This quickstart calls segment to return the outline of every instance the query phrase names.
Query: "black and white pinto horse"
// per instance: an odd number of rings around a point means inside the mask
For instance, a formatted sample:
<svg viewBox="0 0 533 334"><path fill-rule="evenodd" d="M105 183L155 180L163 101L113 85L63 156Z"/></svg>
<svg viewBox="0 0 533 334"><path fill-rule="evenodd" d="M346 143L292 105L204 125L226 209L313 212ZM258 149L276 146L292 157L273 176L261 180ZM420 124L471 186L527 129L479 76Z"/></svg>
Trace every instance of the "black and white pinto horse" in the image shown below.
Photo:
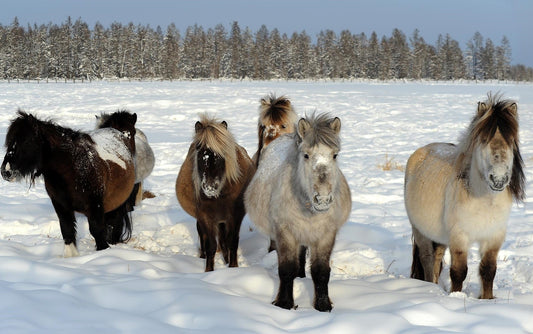
<svg viewBox="0 0 533 334"><path fill-rule="evenodd" d="M1 168L2 177L8 181L19 181L26 178L33 184L36 177L43 175L45 187L59 219L61 230L65 245L64 257L79 255L76 245L76 222L74 212L80 212L87 216L91 235L95 238L97 251L108 248L110 243L125 242L131 237L131 222L124 203L132 191L135 179L134 162L135 144L133 140L135 133L136 114L120 113L118 122L124 127L123 131L107 128L87 133L60 126L49 120L41 120L31 114L19 111L16 118L12 120L7 132L5 143L6 153Z"/></svg>

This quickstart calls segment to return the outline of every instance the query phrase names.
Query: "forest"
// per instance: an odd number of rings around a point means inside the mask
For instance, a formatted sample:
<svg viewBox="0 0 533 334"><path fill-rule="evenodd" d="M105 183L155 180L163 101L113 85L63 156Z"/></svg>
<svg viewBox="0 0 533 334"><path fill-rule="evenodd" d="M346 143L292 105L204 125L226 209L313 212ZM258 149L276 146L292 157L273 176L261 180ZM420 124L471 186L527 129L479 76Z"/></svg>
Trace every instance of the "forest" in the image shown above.
<svg viewBox="0 0 533 334"><path fill-rule="evenodd" d="M148 25L112 23L108 28L97 22L92 29L81 18L74 21L69 17L61 24L50 23L21 26L16 18L7 26L0 25L0 79L7 80L58 80L139 79L144 80L217 79L221 78L262 80L283 79L356 79L471 80L533 81L533 68L520 64L511 64L512 56L510 41L505 37L497 44L477 31L467 43L464 50L449 34L440 35L434 45L426 42L419 31L415 30L409 37L399 29L394 29L389 36L379 37L374 31L368 36L364 33L355 34L347 30L337 33L331 30L326 30L313 37L305 32L294 32L290 36L275 29L270 30L264 25L254 32L247 27L242 28L234 21L228 29L221 24L209 29L195 24L181 33L173 23L164 29L159 26L154 29Z"/></svg>

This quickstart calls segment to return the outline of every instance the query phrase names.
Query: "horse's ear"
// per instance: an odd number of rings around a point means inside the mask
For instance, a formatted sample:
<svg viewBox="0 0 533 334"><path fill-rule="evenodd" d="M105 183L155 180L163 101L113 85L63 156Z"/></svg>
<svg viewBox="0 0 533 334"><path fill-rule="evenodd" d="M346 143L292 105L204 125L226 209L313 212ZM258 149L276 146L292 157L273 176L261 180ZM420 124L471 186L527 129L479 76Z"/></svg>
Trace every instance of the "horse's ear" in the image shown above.
<svg viewBox="0 0 533 334"><path fill-rule="evenodd" d="M138 114L134 113L133 112L132 117L133 124L135 124L138 118L137 119L137 115Z"/></svg>
<svg viewBox="0 0 533 334"><path fill-rule="evenodd" d="M228 127L228 126L226 121L221 121L223 122L219 123L227 129Z"/></svg>
<svg viewBox="0 0 533 334"><path fill-rule="evenodd" d="M517 108L517 104L513 102L511 105L509 105L508 109L511 114L516 118L518 115Z"/></svg>
<svg viewBox="0 0 533 334"><path fill-rule="evenodd" d="M198 120L195 124L195 132L197 133L201 130L203 129L203 124L199 121Z"/></svg>
<svg viewBox="0 0 533 334"><path fill-rule="evenodd" d="M339 134L341 127L341 122L339 118L337 117L335 117L331 123L330 123L329 127L337 134Z"/></svg>
<svg viewBox="0 0 533 334"><path fill-rule="evenodd" d="M300 138L303 138L308 130L310 129L310 125L308 121L304 118L301 118L298 123L297 130L297 132Z"/></svg>
<svg viewBox="0 0 533 334"><path fill-rule="evenodd" d="M483 102L478 102L478 106L477 111L478 116L480 116L484 114L487 110L487 105Z"/></svg>

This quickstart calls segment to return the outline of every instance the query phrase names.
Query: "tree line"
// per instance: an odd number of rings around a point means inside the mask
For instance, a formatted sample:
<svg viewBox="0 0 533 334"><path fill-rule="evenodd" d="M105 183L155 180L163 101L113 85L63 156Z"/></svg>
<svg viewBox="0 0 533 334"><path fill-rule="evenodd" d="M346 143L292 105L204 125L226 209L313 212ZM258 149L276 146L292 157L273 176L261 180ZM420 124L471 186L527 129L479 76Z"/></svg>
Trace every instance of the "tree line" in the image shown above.
<svg viewBox="0 0 533 334"><path fill-rule="evenodd" d="M511 48L509 40L504 36L498 45L489 38L485 38L478 32L469 40L464 50L449 34L439 36L434 45L427 43L417 29L408 37L398 29L393 30L391 36L378 37L374 31L369 37L365 33L355 34L347 30L337 33L331 30L321 31L314 40L304 31L288 35L275 29L270 30L264 25L254 32L247 27L243 29L234 21L229 30L220 24L208 29L198 25L190 26L182 33L171 23L164 32L160 25L154 29L148 25L112 23L108 28L97 22L92 29L81 18L73 22L70 17L63 24L20 25L16 17L9 26L0 26L0 79L94 79L117 78L154 79L191 79L246 78L262 80L277 79L345 79L362 78L386 80L391 79L468 80L502 80L533 81L533 68L522 65L511 65Z"/></svg>

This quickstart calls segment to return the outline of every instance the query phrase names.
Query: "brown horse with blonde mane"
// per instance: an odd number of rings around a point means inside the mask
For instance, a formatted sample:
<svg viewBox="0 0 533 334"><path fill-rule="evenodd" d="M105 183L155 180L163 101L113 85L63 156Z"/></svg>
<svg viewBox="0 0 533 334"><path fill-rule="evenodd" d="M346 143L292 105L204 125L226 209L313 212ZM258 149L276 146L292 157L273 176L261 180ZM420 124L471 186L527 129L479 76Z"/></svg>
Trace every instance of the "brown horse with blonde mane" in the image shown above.
<svg viewBox="0 0 533 334"><path fill-rule="evenodd" d="M289 99L285 96L276 97L274 94L269 94L260 100L258 127L258 149L252 159L257 166L259 163L261 152L266 146L281 135L294 132L294 127L297 120L297 115L293 108Z"/></svg>
<svg viewBox="0 0 533 334"><path fill-rule="evenodd" d="M239 231L245 212L243 200L244 192L255 171L255 166L244 148L238 145L227 128L227 123L205 115L201 115L200 120L195 125L195 134L186 158L179 172L176 182L176 192L179 203L186 212L197 219L197 226L200 242L200 257L206 259L205 271L212 271L214 267L214 258L217 248L217 241L225 261L231 267L238 267L237 254L239 239Z"/></svg>
<svg viewBox="0 0 533 334"><path fill-rule="evenodd" d="M481 259L478 271L483 285L480 298L493 299L493 282L496 272L498 252L505 238L507 222L511 208L513 199L519 202L524 200L525 179L522 159L519 148L517 104L513 101L501 99L499 95L493 96L489 93L487 101L478 103L477 111L464 135L458 145L446 143L433 143L416 150L408 160L405 177L405 204L413 233L413 261L410 277L437 283L442 269L442 258L446 248L450 247L451 261L450 273L452 285L451 292L461 291L468 270L467 263L468 250L473 243L479 243Z"/></svg>

